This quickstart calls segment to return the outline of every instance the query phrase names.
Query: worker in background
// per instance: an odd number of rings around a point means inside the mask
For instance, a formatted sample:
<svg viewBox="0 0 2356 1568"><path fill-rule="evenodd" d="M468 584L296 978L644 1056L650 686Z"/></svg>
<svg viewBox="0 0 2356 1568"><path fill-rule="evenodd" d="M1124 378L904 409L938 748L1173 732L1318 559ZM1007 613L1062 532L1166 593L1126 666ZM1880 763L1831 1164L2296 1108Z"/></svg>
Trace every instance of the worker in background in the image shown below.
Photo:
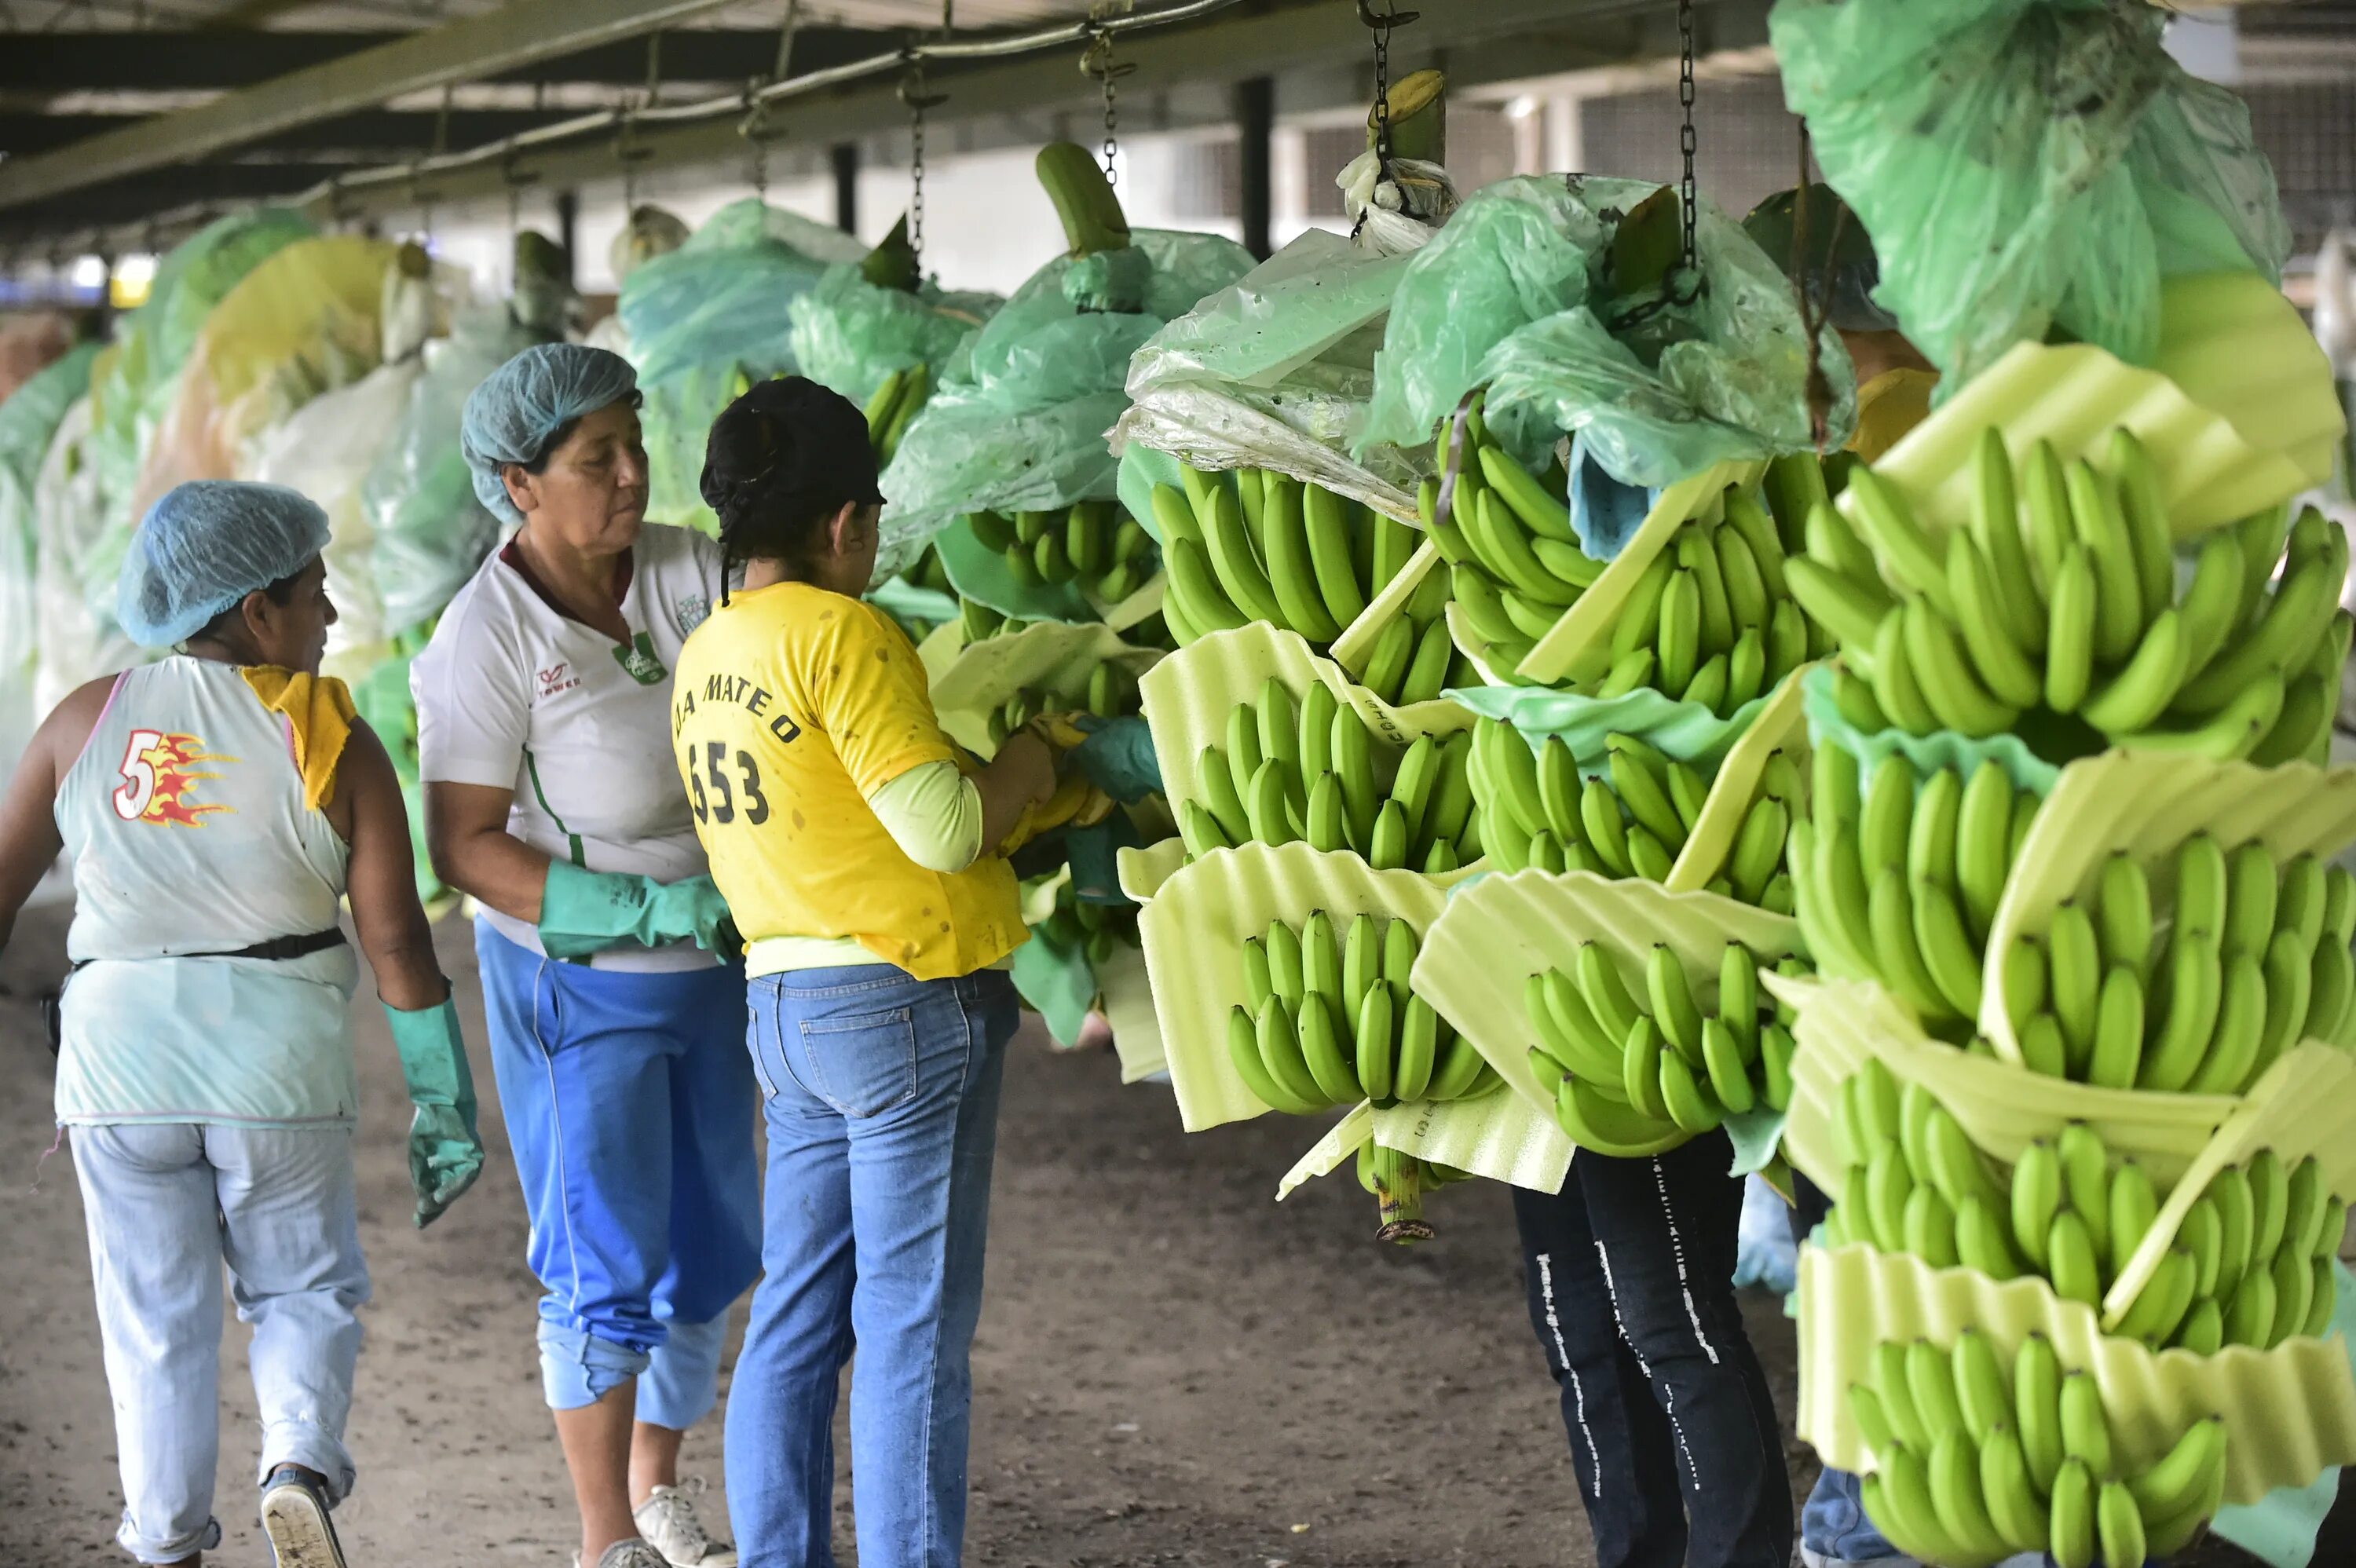
<svg viewBox="0 0 2356 1568"><path fill-rule="evenodd" d="M530 348L487 377L465 405L461 442L480 500L518 530L455 597L412 670L430 853L439 876L477 901L477 944L495 1072L530 1221L528 1261L544 1287L538 1332L542 1379L580 1507L582 1568L728 1568L735 1555L708 1535L677 1472L681 1435L713 1409L728 1308L758 1272L759 1199L752 1072L743 1050L744 988L727 910L710 877L669 751L668 711L680 647L721 592L720 555L701 534L644 523L648 477L631 367L603 349L561 344ZM715 762L709 790L740 784Z"/></svg>
<svg viewBox="0 0 2356 1568"><path fill-rule="evenodd" d="M117 1541L144 1563L196 1564L221 1538L212 1509L220 1418L218 1388L224 1266L241 1318L253 1328L249 1358L262 1427L260 1520L281 1568L343 1568L329 1510L352 1489L355 1467L343 1444L370 1278L359 1243L352 1144L358 1090L348 1008L359 968L337 921L347 893L415 1104L408 1146L418 1225L427 1224L473 1183L481 1165L472 1084L457 1020L414 886L407 821L391 762L338 681L316 674L334 611L325 589L326 515L293 490L202 481L178 486L155 503L134 538L122 573L117 619L138 644L176 653L75 690L41 725L0 803L0 939L61 848L72 859L78 897L67 944L75 970L61 999L56 1104L82 1189L125 1505Z"/></svg>
<svg viewBox="0 0 2356 1568"><path fill-rule="evenodd" d="M875 567L882 496L861 411L816 383L796 377L758 385L724 410L711 432L701 493L720 518L723 552L744 566L743 582L687 644L672 708L673 748L712 869L747 943L751 1054L760 1078L769 1139L765 1272L734 1378L726 1443L729 1508L745 1568L829 1568L837 1379L856 1345L850 1426L858 1557L862 1568L955 1568L961 1559L970 1404L969 1345L978 1320L1001 1070L1018 1005L1003 964L1025 936L1014 873L999 851L1061 810L1051 748L1029 730L1008 739L987 767L971 768L939 727L915 648L884 613L862 601Z"/></svg>
<svg viewBox="0 0 2356 1568"><path fill-rule="evenodd" d="M1938 373L1902 334L1894 316L1872 302L1879 268L1870 238L1856 216L1826 185L1807 187L1809 244L1802 254L1791 243L1794 193L1787 190L1768 198L1746 219L1745 227L1775 261L1801 276L1810 309L1837 332L1856 370L1857 428L1846 450L1858 463L1876 463L1928 415ZM1913 1562L1886 1539L1862 1510L1858 1477L1828 1468L1821 1474L1801 1514L1800 1555L1804 1568L1905 1568ZM1796 1172L1790 1231L1794 1243L1815 1229L1830 1208L1830 1199Z"/></svg>

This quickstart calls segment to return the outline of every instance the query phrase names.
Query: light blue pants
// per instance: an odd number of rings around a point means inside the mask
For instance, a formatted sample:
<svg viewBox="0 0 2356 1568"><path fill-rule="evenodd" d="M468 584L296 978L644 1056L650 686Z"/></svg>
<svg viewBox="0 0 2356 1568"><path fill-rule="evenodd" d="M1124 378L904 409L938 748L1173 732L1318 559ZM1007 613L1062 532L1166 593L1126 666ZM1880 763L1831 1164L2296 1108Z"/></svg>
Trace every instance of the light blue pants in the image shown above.
<svg viewBox="0 0 2356 1568"><path fill-rule="evenodd" d="M299 1465L324 1476L337 1501L352 1488L355 1469L343 1443L361 1332L356 1310L371 1294L358 1232L350 1128L244 1129L185 1122L75 1126L70 1142L84 1200L94 1285L125 1500L118 1542L144 1563L169 1563L218 1544L221 1533L212 1513L220 1415L218 1388L224 1264L241 1319L253 1328L249 1360L263 1430L257 1483L281 1464Z"/></svg>
<svg viewBox="0 0 2356 1568"><path fill-rule="evenodd" d="M760 1262L760 1169L755 1137L755 1081L743 1047L744 993L741 969L719 966L669 973L618 972L548 960L477 923L477 948L494 1072L530 1221L529 1264L545 1287L537 1335L547 1403L557 1410L584 1407L636 1378L637 1419L677 1431L693 1426L714 1407L729 1307L756 1278Z"/></svg>
<svg viewBox="0 0 2356 1568"><path fill-rule="evenodd" d="M732 1386L726 1436L728 1498L743 1568L832 1568L833 1418L840 1371L857 1345L849 1419L858 1557L863 1568L955 1568L961 1562L971 1391L969 1351L980 1312L988 1208L1004 1048L1018 1021L1014 989L1002 973L925 981L882 965L812 969L752 981L749 1045L766 1100L769 1148L765 1269Z"/></svg>

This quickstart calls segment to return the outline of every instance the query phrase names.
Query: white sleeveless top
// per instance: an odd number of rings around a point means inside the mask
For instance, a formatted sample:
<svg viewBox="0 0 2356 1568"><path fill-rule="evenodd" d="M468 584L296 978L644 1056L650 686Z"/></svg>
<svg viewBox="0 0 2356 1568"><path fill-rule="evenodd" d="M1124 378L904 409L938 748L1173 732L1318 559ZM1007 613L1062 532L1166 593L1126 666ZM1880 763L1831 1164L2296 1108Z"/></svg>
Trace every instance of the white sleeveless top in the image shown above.
<svg viewBox="0 0 2356 1568"><path fill-rule="evenodd" d="M59 1122L191 1121L255 1127L349 1123L358 1104L348 1006L358 981L356 955L348 944L287 961L198 956L324 931L338 924L349 849L324 815L306 806L287 720L265 707L234 665L178 656L124 673L59 793L54 814L75 872L76 909L67 941L78 968L66 989L56 1106Z"/></svg>

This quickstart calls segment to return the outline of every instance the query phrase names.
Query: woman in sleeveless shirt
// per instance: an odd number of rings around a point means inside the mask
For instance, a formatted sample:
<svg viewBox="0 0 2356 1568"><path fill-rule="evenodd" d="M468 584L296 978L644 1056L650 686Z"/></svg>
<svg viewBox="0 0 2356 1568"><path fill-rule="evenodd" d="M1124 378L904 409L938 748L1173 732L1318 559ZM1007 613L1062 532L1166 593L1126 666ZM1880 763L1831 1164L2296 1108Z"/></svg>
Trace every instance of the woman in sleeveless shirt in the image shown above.
<svg viewBox="0 0 2356 1568"><path fill-rule="evenodd" d="M77 885L55 1102L82 1188L125 1504L117 1541L142 1563L194 1564L220 1537L212 1511L220 1419L217 1391L223 1266L252 1339L250 1360L262 1424L261 1520L280 1564L342 1568L328 1510L354 1484L343 1440L369 1280L357 1234L352 1147L356 1088L348 1007L359 968L337 923L344 895L390 1018L414 1107L409 1153L422 1226L471 1185L480 1168L473 1090L454 1007L414 887L407 820L391 761L337 680L316 674L334 611L325 591L326 515L297 493L272 486L204 481L175 488L144 519L123 570L118 620L143 646L175 650L156 663L81 687L48 716L0 801L0 938L60 849L71 858Z"/></svg>

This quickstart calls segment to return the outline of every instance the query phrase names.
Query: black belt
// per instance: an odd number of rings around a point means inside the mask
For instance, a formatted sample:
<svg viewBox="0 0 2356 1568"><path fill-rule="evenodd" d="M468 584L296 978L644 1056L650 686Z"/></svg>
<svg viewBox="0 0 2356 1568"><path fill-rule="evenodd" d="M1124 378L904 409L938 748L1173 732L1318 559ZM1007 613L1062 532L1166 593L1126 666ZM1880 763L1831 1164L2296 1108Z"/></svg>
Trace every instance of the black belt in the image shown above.
<svg viewBox="0 0 2356 1568"><path fill-rule="evenodd" d="M240 949L154 955L159 957L191 958L238 958L268 961L289 961L345 944L348 940L339 926L316 932L269 939ZM41 1000L53 1055L61 1049L61 990L45 995ZM70 965L68 979L91 961L84 960Z"/></svg>

